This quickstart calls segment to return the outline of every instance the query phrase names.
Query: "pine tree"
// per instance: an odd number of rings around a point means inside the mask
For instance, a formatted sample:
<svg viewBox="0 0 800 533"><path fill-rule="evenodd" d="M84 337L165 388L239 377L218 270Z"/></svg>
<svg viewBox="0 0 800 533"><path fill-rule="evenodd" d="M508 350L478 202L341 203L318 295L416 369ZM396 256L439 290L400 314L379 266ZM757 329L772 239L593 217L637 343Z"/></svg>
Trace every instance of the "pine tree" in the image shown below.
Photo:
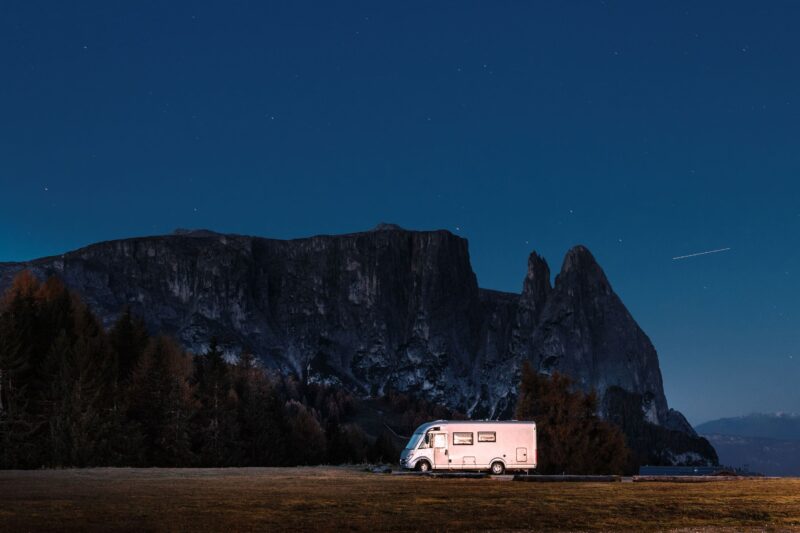
<svg viewBox="0 0 800 533"><path fill-rule="evenodd" d="M601 474L622 473L628 461L629 451L619 428L597 417L597 399L594 393L587 394L572 390L572 382L568 377L558 373L549 376L537 373L526 363L522 371L516 414L517 419L535 421L537 425L538 471L550 474L572 473L577 474Z"/></svg>
<svg viewBox="0 0 800 533"><path fill-rule="evenodd" d="M150 466L187 466L195 460L191 447L191 430L190 423L196 409L191 382L192 358L180 349L170 338L160 336L150 340L133 373L129 393L129 417L138 425L142 444L142 464Z"/></svg>
<svg viewBox="0 0 800 533"><path fill-rule="evenodd" d="M118 383L123 386L129 382L133 371L136 367L139 359L147 346L149 337L144 322L139 318L133 315L129 307L126 307L109 332L109 339L113 351Z"/></svg>
<svg viewBox="0 0 800 533"><path fill-rule="evenodd" d="M242 464L253 466L278 466L287 464L287 428L283 414L283 402L275 385L263 369L257 365L251 353L243 352L234 368L234 386L238 400L239 447Z"/></svg>
<svg viewBox="0 0 800 533"><path fill-rule="evenodd" d="M396 463L399 459L400 451L394 443L391 433L387 430L384 429L378 436L370 448L368 454L371 461L381 463Z"/></svg>
<svg viewBox="0 0 800 533"><path fill-rule="evenodd" d="M32 439L36 427L32 422L28 413L29 400L27 396L28 384L25 378L29 375L31 358L23 339L28 336L25 329L31 327L32 312L26 312L24 304L20 301L24 296L18 294L13 296L9 293L8 297L0 307L0 468L17 468L34 466Z"/></svg>
<svg viewBox="0 0 800 533"><path fill-rule="evenodd" d="M314 465L322 463L326 456L326 437L318 419L316 411L308 408L297 400L289 400L286 404L284 410L288 428L288 441L287 452L289 464L294 465Z"/></svg>
<svg viewBox="0 0 800 533"><path fill-rule="evenodd" d="M5 467L28 468L42 465L39 461L37 440L41 435L43 420L37 412L38 391L36 378L41 360L37 347L37 317L36 294L40 287L38 280L28 271L22 271L15 278L0 303L0 446L0 459Z"/></svg>
<svg viewBox="0 0 800 533"><path fill-rule="evenodd" d="M132 313L130 307L126 306L108 333L109 344L111 351L109 370L111 372L108 408L106 412L106 422L109 428L113 428L106 443L105 451L109 464L123 466L133 464L142 464L143 445L141 429L137 422L128 417L130 395L128 394L133 374L150 340L146 327L143 321Z"/></svg>
<svg viewBox="0 0 800 533"><path fill-rule="evenodd" d="M328 424L326 427L326 433L328 445L328 457L327 462L331 464L341 464L348 463L353 464L364 463L370 460L372 449L368 438L364 431L356 424L350 423L339 425Z"/></svg>
<svg viewBox="0 0 800 533"><path fill-rule="evenodd" d="M47 432L40 445L40 462L54 466L85 466L106 463L105 445L109 436L116 429L108 427L106 412L111 400L110 391L115 378L110 366L110 351L105 332L90 310L61 284L48 280L41 290L37 300L40 320L40 331L56 336L50 341L39 376L48 386L42 387L40 400L41 414L46 420Z"/></svg>
<svg viewBox="0 0 800 533"><path fill-rule="evenodd" d="M209 466L224 466L238 463L238 446L237 396L233 388L233 381L228 363L226 362L215 338L213 338L205 355L196 359L196 367L198 376L197 387L200 408L197 414L198 435L200 442L201 464Z"/></svg>

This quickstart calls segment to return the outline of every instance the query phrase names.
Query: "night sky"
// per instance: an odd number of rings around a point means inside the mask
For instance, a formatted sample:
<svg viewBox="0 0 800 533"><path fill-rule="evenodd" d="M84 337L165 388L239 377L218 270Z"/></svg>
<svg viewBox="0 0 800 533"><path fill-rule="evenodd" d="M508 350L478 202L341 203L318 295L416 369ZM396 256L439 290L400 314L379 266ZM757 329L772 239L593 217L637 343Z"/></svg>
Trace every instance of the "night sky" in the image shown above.
<svg viewBox="0 0 800 533"><path fill-rule="evenodd" d="M385 220L413 229L447 229L469 239L473 266L482 287L519 292L530 250L542 252L556 272L568 247L581 242L593 251L615 289L658 348L668 401L694 422L757 411L800 411L800 2L472 2L82 2L3 0L0 13L0 261L24 260L67 251L96 241L169 232L178 227L286 238L366 230ZM673 257L722 248L730 250L677 260Z"/></svg>

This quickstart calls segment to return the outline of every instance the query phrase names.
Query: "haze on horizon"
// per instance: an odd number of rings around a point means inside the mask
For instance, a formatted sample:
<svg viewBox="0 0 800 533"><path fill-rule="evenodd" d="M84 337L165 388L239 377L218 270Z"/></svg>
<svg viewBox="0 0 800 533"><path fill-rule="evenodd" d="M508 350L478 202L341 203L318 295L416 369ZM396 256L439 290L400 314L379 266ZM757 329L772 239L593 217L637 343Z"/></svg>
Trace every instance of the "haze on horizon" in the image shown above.
<svg viewBox="0 0 800 533"><path fill-rule="evenodd" d="M0 60L5 76L0 88L0 228L0 261L16 261L65 252L96 241L168 232L183 227L284 238L365 230L384 220L411 229L446 229L469 239L472 263L481 287L520 292L528 254L536 249L557 273L566 249L579 242L589 248L605 270L613 286L658 350L668 402L694 422L755 412L800 411L800 242L800 155L797 128L800 116L800 70L797 65L799 4L794 2L644 5L633 1L529 6L482 3L405 4L401 7L352 2L345 6L319 2L261 5L210 2L118 5L95 1L78 6L31 0L0 5Z"/></svg>

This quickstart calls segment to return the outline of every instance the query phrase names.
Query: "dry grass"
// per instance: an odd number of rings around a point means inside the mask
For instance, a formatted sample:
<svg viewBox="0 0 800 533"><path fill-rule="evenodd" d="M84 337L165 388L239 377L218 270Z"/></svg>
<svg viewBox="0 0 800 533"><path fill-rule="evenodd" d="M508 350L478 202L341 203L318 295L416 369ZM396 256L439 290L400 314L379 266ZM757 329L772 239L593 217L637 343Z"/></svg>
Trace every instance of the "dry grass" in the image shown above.
<svg viewBox="0 0 800 533"><path fill-rule="evenodd" d="M312 468L254 469L107 469L48 471L0 471L0 531L56 530L185 531L352 530L357 531L466 530L636 530L695 529L716 527L739 531L744 529L773 530L800 529L800 479L756 480L695 484L649 483L526 483L479 479L441 479L371 474L351 468Z"/></svg>

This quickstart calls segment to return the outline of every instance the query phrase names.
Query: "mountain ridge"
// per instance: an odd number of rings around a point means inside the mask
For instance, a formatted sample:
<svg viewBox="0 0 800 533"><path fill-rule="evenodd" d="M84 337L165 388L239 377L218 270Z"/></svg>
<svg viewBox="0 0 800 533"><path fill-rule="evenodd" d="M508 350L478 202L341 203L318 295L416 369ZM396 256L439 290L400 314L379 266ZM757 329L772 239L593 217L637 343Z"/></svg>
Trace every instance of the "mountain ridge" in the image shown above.
<svg viewBox="0 0 800 533"><path fill-rule="evenodd" d="M521 364L526 360L544 373L559 372L569 375L582 390L597 390L604 416L614 417L608 406L631 402L647 423L696 438L685 418L668 408L655 349L613 290L602 269L585 245L570 248L553 283L546 260L533 251L530 258L520 294L480 288L470 263L468 240L446 230L411 231L383 222L372 230L341 235L320 235L287 240L219 233L208 230L184 230L176 234L106 241L54 256L24 262L0 264L0 289L6 289L16 271L30 269L39 277L55 275L81 294L108 326L126 306L143 317L151 330L172 333L189 349L201 354L211 337L217 337L231 355L248 348L267 366L316 382L340 385L367 397L392 389L413 393L479 417L507 417L512 413ZM609 404L605 393L614 386L629 393ZM700 449L693 460L715 461L713 450ZM681 456L682 450L670 450L671 456Z"/></svg>
<svg viewBox="0 0 800 533"><path fill-rule="evenodd" d="M695 427L696 431L710 442L718 452L721 463L739 468L774 476L800 476L800 413L783 413L753 413L736 417L727 417L708 421Z"/></svg>
<svg viewBox="0 0 800 533"><path fill-rule="evenodd" d="M726 417L705 422L696 426L695 430L701 434L715 434L781 440L800 440L800 414L784 412L777 413L755 413L734 417Z"/></svg>

